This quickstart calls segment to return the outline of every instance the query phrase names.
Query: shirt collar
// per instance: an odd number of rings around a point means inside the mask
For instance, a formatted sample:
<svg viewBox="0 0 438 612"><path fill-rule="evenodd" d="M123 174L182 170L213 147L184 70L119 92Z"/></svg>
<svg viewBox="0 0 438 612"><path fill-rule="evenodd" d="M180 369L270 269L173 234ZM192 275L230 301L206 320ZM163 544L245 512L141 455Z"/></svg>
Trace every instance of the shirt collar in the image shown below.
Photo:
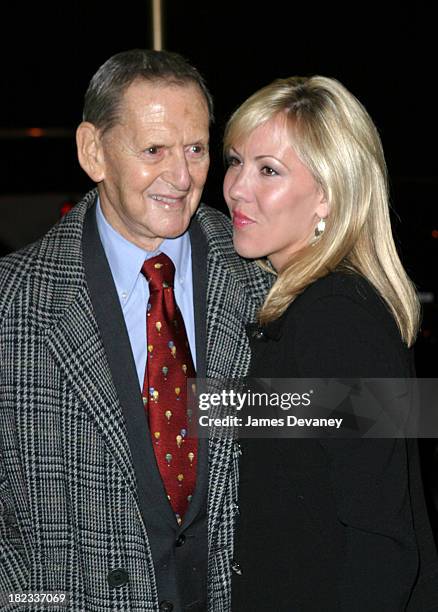
<svg viewBox="0 0 438 612"><path fill-rule="evenodd" d="M189 274L191 263L191 248L189 235L186 231L182 236L172 239L165 239L157 250L152 252L144 250L127 240L110 225L103 214L98 197L96 209L96 215L97 225L102 244L111 270L118 294L127 302L133 290L145 260L155 256L161 252L166 254L173 261L175 268L175 281L183 286L185 278L190 278Z"/></svg>

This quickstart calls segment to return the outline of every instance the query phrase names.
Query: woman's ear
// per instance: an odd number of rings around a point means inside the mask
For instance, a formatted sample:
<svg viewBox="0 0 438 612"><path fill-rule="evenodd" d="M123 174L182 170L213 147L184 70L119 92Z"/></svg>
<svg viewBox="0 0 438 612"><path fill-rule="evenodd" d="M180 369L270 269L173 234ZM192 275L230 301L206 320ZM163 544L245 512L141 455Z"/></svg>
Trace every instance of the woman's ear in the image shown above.
<svg viewBox="0 0 438 612"><path fill-rule="evenodd" d="M76 133L77 152L79 162L82 168L91 179L96 183L101 182L105 177L105 172L104 159L101 141L101 135L98 129L92 123L86 122L82 122L78 127Z"/></svg>
<svg viewBox="0 0 438 612"><path fill-rule="evenodd" d="M320 193L320 199L318 204L315 210L315 213L319 218L324 219L329 216L329 207L327 199L324 193L321 188Z"/></svg>

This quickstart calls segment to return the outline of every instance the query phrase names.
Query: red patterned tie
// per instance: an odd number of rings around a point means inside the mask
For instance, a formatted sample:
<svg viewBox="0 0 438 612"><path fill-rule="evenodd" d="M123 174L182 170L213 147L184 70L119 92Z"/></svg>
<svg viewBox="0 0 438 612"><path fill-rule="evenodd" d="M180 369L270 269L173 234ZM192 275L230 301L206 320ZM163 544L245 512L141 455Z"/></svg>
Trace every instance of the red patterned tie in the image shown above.
<svg viewBox="0 0 438 612"><path fill-rule="evenodd" d="M169 257L163 253L148 260L143 264L142 271L149 283L150 295L147 312L147 363L143 387L143 401L148 413L149 424L157 463L170 503L175 513L178 524L181 524L194 490L196 481L197 451L197 439L188 437L187 392L187 379L196 377L183 319L176 303L173 289L175 269Z"/></svg>

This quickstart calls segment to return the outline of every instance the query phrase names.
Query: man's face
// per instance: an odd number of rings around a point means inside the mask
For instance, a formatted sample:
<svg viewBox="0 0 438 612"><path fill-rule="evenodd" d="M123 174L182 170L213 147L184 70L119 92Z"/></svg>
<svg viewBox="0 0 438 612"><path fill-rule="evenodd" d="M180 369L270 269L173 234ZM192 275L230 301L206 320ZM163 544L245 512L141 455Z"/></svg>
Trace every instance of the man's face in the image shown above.
<svg viewBox="0 0 438 612"><path fill-rule="evenodd" d="M184 233L199 203L209 167L209 119L207 105L202 93L195 84L171 85L139 80L133 83L124 94L120 111L120 122L99 138L102 177L99 183L99 196L104 215L113 228L127 239L145 250L156 250L164 238L174 238Z"/></svg>

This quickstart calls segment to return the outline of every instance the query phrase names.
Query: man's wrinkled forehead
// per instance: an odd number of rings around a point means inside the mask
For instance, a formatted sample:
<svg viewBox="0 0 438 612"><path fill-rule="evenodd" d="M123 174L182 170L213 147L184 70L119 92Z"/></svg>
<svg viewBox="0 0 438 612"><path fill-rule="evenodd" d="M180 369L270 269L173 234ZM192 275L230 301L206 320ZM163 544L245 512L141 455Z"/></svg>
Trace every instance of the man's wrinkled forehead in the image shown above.
<svg viewBox="0 0 438 612"><path fill-rule="evenodd" d="M148 117L148 121L159 123L166 119L171 120L171 111L179 108L186 109L185 115L194 112L201 118L205 115L207 126L209 122L208 107L205 97L197 84L193 83L183 83L169 82L161 80L153 81L142 79L138 79L129 86L120 100L119 111L120 123L124 123L122 118L128 114L143 115ZM188 109L186 102L190 97L190 109Z"/></svg>

